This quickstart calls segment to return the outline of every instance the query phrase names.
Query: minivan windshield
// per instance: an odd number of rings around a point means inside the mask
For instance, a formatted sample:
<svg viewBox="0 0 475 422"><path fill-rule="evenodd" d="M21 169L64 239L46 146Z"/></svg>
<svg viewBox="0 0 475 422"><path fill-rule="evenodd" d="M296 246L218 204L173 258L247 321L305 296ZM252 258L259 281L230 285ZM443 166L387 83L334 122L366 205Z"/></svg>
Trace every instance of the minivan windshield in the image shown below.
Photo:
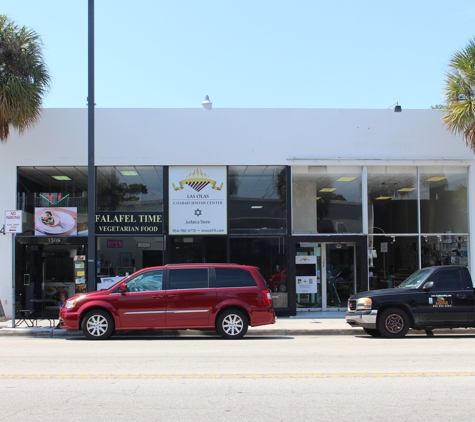
<svg viewBox="0 0 475 422"><path fill-rule="evenodd" d="M426 278L431 271L432 270L426 269L420 269L412 274L400 284L397 288L402 288L409 289L418 288Z"/></svg>

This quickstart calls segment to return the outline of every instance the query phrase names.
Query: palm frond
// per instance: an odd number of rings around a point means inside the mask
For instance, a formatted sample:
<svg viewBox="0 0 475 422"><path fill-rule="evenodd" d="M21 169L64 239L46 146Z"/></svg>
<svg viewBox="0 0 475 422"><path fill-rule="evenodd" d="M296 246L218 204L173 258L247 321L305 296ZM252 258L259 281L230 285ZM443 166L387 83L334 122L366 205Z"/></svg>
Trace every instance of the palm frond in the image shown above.
<svg viewBox="0 0 475 422"><path fill-rule="evenodd" d="M41 37L34 31L26 27L19 27L5 15L0 15L0 139L3 143L8 139L11 125L21 133L36 123L40 116L43 97L50 88L51 77L43 58Z"/></svg>

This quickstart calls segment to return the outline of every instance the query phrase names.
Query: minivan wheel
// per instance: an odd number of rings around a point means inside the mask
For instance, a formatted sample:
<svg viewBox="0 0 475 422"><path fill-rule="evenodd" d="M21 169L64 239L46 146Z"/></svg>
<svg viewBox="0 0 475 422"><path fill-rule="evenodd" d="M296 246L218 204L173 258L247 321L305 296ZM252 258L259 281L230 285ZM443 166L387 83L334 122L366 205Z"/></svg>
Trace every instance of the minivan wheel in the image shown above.
<svg viewBox="0 0 475 422"><path fill-rule="evenodd" d="M112 316L106 311L101 310L93 310L87 313L83 319L81 325L81 329L84 334L88 339L97 340L103 340L108 338L114 333L115 329L114 322Z"/></svg>
<svg viewBox="0 0 475 422"><path fill-rule="evenodd" d="M241 338L247 333L248 327L247 319L244 313L239 310L231 309L223 312L218 318L216 324L216 330L223 338L232 339L237 339Z"/></svg>
<svg viewBox="0 0 475 422"><path fill-rule="evenodd" d="M404 337L407 333L410 327L409 326L410 323L409 318L406 312L398 308L390 308L385 310L379 315L377 323L377 327L382 336L388 338L400 338Z"/></svg>

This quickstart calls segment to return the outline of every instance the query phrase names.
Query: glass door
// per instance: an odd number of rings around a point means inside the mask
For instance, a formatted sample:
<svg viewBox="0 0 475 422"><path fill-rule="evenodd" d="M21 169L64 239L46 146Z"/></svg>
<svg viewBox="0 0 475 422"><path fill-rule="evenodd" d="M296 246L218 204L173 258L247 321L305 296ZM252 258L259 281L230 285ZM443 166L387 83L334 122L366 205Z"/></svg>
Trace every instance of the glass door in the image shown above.
<svg viewBox="0 0 475 422"><path fill-rule="evenodd" d="M346 308L348 299L355 291L356 282L354 269L355 255L355 246L352 242L347 244L337 243L302 243L296 249L296 303L298 311L315 310L328 310Z"/></svg>
<svg viewBox="0 0 475 422"><path fill-rule="evenodd" d="M304 310L322 309L322 299L325 293L322 290L322 282L321 278L322 270L322 244L318 243L301 243L296 250L295 262L296 264L296 279L297 309Z"/></svg>
<svg viewBox="0 0 475 422"><path fill-rule="evenodd" d="M355 291L355 270L354 266L355 258L355 249L354 244L330 243L325 244L325 260L326 266L325 271L326 303L324 307L329 308L346 308L348 299Z"/></svg>

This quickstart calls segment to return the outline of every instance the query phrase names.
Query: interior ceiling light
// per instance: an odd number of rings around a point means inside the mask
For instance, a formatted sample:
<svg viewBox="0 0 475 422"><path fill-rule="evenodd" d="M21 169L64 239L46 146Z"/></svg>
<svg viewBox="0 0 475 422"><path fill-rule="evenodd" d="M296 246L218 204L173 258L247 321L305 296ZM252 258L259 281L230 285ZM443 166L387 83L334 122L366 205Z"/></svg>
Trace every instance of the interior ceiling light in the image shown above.
<svg viewBox="0 0 475 422"><path fill-rule="evenodd" d="M336 188L323 188L318 191L320 192L333 192L338 189Z"/></svg>
<svg viewBox="0 0 475 422"><path fill-rule="evenodd" d="M138 172L135 170L124 171L126 170L122 171L120 171L120 174L124 176L138 176Z"/></svg>
<svg viewBox="0 0 475 422"><path fill-rule="evenodd" d="M374 199L378 200L387 200L393 198L390 196L381 196Z"/></svg>
<svg viewBox="0 0 475 422"><path fill-rule="evenodd" d="M253 209L261 209L263 206L254 205L250 207Z"/></svg>
<svg viewBox="0 0 475 422"><path fill-rule="evenodd" d="M338 182L348 182L352 181L356 179L356 175L355 177L347 176L343 176L336 180Z"/></svg>
<svg viewBox="0 0 475 422"><path fill-rule="evenodd" d="M398 189L398 192L410 192L415 190L417 188L411 188L407 187L409 188L404 188Z"/></svg>
<svg viewBox="0 0 475 422"><path fill-rule="evenodd" d="M442 176L435 176L431 177L425 180L427 182L435 182L444 180L448 177Z"/></svg>
<svg viewBox="0 0 475 422"><path fill-rule="evenodd" d="M62 175L57 175L59 176L52 176L52 178L59 181L63 181L72 180L70 177Z"/></svg>

